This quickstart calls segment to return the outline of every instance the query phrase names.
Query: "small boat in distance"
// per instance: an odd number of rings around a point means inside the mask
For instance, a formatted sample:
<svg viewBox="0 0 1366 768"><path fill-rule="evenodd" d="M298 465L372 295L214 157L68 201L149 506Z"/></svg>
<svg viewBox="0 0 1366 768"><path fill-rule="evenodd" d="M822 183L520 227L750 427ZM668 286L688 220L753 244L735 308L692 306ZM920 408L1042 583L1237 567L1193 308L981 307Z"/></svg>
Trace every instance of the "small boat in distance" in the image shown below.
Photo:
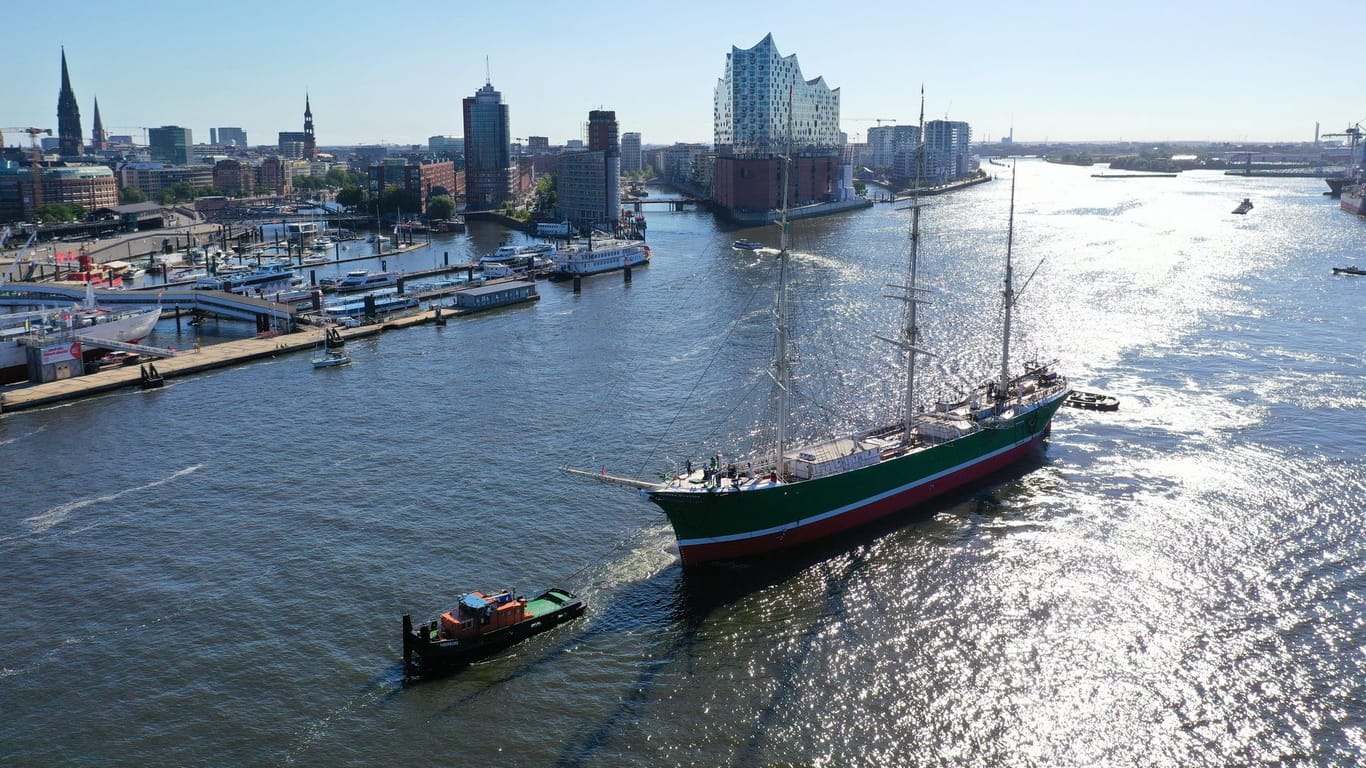
<svg viewBox="0 0 1366 768"><path fill-rule="evenodd" d="M350 363L351 359L345 349L345 340L334 326L326 329L324 340L319 354L312 358L312 364L315 369L345 365Z"/></svg>
<svg viewBox="0 0 1366 768"><path fill-rule="evenodd" d="M1253 204L1251 203L1250 198L1246 198L1231 212L1234 214L1245 214L1253 208Z"/></svg>
<svg viewBox="0 0 1366 768"><path fill-rule="evenodd" d="M454 670L583 614L586 606L582 599L564 589L551 589L532 599L514 595L510 589L491 594L475 591L462 594L457 606L414 628L410 614L403 614L403 653L405 672L408 678L428 677Z"/></svg>
<svg viewBox="0 0 1366 768"><path fill-rule="evenodd" d="M1085 392L1073 390L1063 403L1067 406L1082 409L1104 411L1114 411L1119 409L1119 400L1115 397L1099 393Z"/></svg>
<svg viewBox="0 0 1366 768"><path fill-rule="evenodd" d="M1340 267L1333 267L1332 269L1334 274L1358 275L1359 276L1366 275L1366 270L1359 268L1353 264L1348 266Z"/></svg>
<svg viewBox="0 0 1366 768"><path fill-rule="evenodd" d="M731 245L732 249L740 251L756 251L764 247L763 243L752 240L744 239L736 239Z"/></svg>

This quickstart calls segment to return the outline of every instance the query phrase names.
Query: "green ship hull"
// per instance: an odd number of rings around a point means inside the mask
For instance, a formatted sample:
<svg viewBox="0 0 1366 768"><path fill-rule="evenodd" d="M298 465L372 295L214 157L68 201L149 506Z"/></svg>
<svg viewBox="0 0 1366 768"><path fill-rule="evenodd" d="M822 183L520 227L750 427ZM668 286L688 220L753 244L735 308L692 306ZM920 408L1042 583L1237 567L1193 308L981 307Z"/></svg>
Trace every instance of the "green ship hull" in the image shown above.
<svg viewBox="0 0 1366 768"><path fill-rule="evenodd" d="M967 435L929 445L856 469L807 480L776 482L774 478L705 485L677 482L641 491L643 495L663 509L674 529L683 564L743 558L815 541L874 521L969 484L1019 461L1041 442L1049 429L1052 417L1069 392L1061 378L1012 418L977 427Z"/></svg>

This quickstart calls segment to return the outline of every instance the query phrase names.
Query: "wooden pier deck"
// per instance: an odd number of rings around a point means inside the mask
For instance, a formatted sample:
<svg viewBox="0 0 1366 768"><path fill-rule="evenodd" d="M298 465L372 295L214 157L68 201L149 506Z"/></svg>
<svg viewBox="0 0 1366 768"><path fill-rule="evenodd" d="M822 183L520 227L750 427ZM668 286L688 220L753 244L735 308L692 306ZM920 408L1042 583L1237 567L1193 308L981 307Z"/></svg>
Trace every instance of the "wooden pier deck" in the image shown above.
<svg viewBox="0 0 1366 768"><path fill-rule="evenodd" d="M192 350L178 351L176 356L155 360L157 371L167 380L259 359L316 350L324 337L324 329L311 327L294 333L226 342ZM20 384L0 388L0 414L34 408L140 385L140 366L129 365L103 369L98 372L68 379L40 384ZM415 313L353 328L337 328L344 339L352 339L375 335L387 331L432 322L435 318L435 309ZM448 307L442 313L448 317L454 316Z"/></svg>

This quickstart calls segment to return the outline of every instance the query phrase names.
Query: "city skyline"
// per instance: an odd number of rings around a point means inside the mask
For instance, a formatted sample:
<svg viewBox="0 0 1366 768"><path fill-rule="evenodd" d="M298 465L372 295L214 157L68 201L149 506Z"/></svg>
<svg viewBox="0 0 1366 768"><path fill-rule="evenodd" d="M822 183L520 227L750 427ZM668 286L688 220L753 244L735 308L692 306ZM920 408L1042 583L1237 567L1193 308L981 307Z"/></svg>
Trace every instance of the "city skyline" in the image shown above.
<svg viewBox="0 0 1366 768"><path fill-rule="evenodd" d="M528 2L514 16L483 7L431 7L403 1L378 16L372 7L341 0L321 12L248 0L225 14L220 5L151 1L116 7L82 0L72 7L81 24L56 30L32 3L9 12L13 28L37 31L11 39L26 74L6 78L3 125L55 128L61 50L65 52L87 142L97 97L107 133L142 138L142 129L177 124L207 139L210 127L241 126L257 145L302 125L304 96L311 98L319 145L424 144L429 136L462 134L461 99L489 82L504 95L514 139L547 135L553 145L584 138L585 114L594 109L615 110L623 132L639 132L645 144L712 143L713 92L731 47L749 48L771 33L782 54L796 54L804 76L840 89L841 129L858 141L877 123L915 124L921 83L927 94L926 118L967 121L977 142L1014 133L1015 141L1305 141L1364 119L1347 99L1350 75L1323 53L1323 27L1342 7L1312 0L1289 13L1268 3L1154 2L1137 19L1132 9L1061 1L1023 8L994 0L934 14L881 6L836 14L833 6L808 0L735 6L707 0L682 7L581 2L571 15L554 3ZM4 137L10 146L27 144L23 134ZM408 28L421 31L420 40L404 42ZM300 34L265 34L295 27Z"/></svg>

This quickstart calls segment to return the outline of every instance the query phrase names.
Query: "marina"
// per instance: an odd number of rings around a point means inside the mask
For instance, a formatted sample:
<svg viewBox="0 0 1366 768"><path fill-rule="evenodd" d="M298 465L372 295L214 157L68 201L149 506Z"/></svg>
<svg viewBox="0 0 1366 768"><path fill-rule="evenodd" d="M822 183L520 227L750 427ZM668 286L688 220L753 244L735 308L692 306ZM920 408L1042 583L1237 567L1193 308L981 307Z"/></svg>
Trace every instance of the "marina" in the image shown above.
<svg viewBox="0 0 1366 768"><path fill-rule="evenodd" d="M1361 534L1363 284L1331 267L1359 263L1361 221L1321 194L1322 180L1227 177L1202 171L1151 183L1092 182L1087 169L1020 161L1015 252L1021 276L1036 272L1015 315L1019 359L1055 359L1078 390L1112 393L1123 406L1114 413L1066 408L1055 416L1045 443L1015 468L943 497L919 511L821 542L794 558L719 566L718 573L683 568L669 521L644 498L556 472L563 464L606 475L665 478L718 444L737 459L759 445L771 336L776 259L736 256L738 235L777 242L777 232L719 227L707 212L667 211L651 217L653 256L628 284L621 274L585 278L576 294L568 283L537 282L540 300L436 325L433 310L364 328L341 328L352 363L313 369L323 330L258 338L255 322L212 317L178 327L169 311L143 343L179 352L154 363L164 387L141 390L139 365L119 365L82 378L20 390L129 377L116 387L0 415L0 453L8 484L0 507L0 573L10 631L1 642L4 754L38 766L89 762L180 764L208 755L223 765L423 763L451 749L452 735L483 732L510 712L538 724L532 736L458 740L462 760L484 765L1100 765L1133 754L1165 766L1298 761L1351 765L1360 748L1351 726L1361 711L1355 587ZM903 386L873 334L896 320L885 299L887 275L904 263L910 212L877 206L793 225L791 318L802 340L791 429L802 445L854 431L888 415L880 406ZM951 402L998 372L999 352L983 353L998 326L1009 183L984 184L933 199L924 234L921 281L937 290L923 332L939 356L922 365L926 402ZM405 612L418 628L482 585L558 585L588 605L584 615L463 667L457 674L409 686L399 622ZM467 234L440 234L424 249L318 269L317 279L357 269L411 273L473 263L504 244L501 227L471 221ZM1228 201L1256 201L1255 214L1231 217ZM190 372L213 354L240 359Z"/></svg>

